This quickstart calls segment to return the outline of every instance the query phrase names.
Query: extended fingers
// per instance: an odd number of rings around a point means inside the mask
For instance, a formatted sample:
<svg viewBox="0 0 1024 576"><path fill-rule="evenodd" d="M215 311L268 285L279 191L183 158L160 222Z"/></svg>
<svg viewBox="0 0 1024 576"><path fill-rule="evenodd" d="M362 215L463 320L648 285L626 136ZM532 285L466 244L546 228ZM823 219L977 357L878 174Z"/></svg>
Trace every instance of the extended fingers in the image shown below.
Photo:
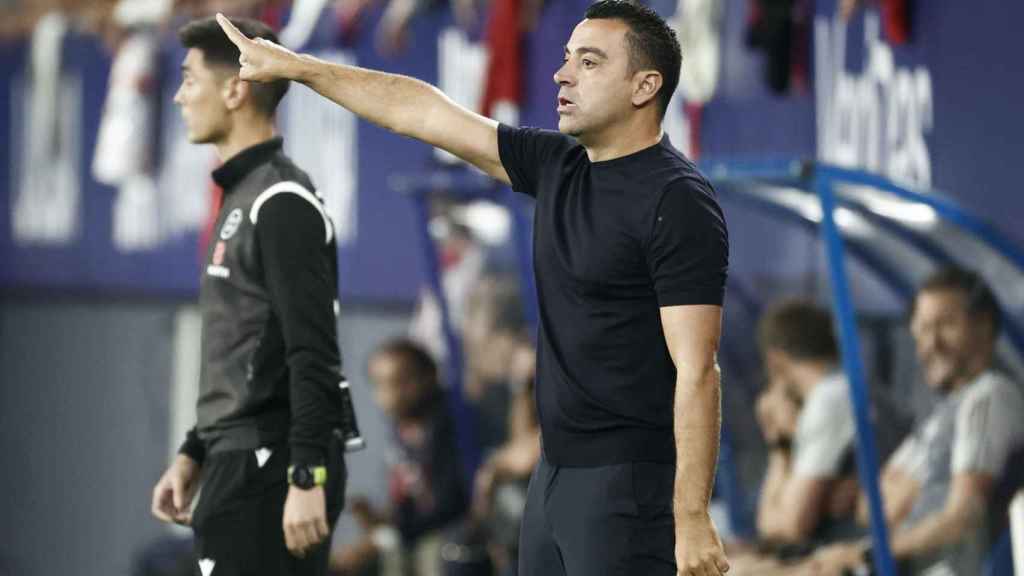
<svg viewBox="0 0 1024 576"><path fill-rule="evenodd" d="M234 44L240 48L246 46L253 41L244 35L229 19L219 12L216 16L217 21L227 36Z"/></svg>

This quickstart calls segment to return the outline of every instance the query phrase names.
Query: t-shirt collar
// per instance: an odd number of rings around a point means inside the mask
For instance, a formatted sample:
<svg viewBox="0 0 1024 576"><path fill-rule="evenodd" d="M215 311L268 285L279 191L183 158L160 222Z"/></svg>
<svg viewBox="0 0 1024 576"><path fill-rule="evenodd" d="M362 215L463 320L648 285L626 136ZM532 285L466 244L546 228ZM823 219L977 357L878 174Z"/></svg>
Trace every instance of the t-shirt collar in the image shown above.
<svg viewBox="0 0 1024 576"><path fill-rule="evenodd" d="M990 367L984 370L972 379L948 396L951 398L958 398L966 394L966 391L994 375L994 370Z"/></svg>
<svg viewBox="0 0 1024 576"><path fill-rule="evenodd" d="M670 147L671 145L667 132L663 132L661 140L655 144L627 155L603 161L591 162L592 167L600 168L616 166L633 163L644 159L655 153L663 147Z"/></svg>

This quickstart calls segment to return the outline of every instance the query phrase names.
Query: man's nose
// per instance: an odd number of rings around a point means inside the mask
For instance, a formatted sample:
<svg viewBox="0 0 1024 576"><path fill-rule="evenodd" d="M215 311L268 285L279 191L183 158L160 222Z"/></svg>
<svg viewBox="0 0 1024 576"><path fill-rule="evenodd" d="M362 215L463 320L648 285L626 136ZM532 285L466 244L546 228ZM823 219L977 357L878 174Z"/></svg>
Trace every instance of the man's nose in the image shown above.
<svg viewBox="0 0 1024 576"><path fill-rule="evenodd" d="M573 80L569 66L569 62L565 62L555 73L553 77L554 82L559 86L572 84Z"/></svg>

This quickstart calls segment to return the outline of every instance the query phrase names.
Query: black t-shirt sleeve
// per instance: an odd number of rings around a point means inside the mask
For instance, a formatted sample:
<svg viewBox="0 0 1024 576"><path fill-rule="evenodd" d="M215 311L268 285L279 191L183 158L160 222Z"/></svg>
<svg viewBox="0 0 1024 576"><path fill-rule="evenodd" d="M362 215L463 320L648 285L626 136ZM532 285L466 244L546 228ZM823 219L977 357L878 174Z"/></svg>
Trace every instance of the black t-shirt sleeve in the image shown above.
<svg viewBox="0 0 1024 576"><path fill-rule="evenodd" d="M323 463L332 430L339 425L338 387L341 377L334 308L336 299L336 280L329 257L334 256L326 239L326 226L330 225L316 206L298 194L280 193L270 198L259 210L256 231L266 287L270 296L273 311L281 325L290 380L291 429L289 436L292 464L310 465Z"/></svg>
<svg viewBox="0 0 1024 576"><path fill-rule="evenodd" d="M724 216L709 185L700 179L689 177L677 180L668 185L655 212L647 256L648 265L660 306L711 304L722 306L728 268L728 234Z"/></svg>
<svg viewBox="0 0 1024 576"><path fill-rule="evenodd" d="M551 160L575 143L572 139L556 131L533 128L515 128L501 123L498 128L498 136L499 154L502 164L510 178L513 190L536 197L544 168L551 165Z"/></svg>

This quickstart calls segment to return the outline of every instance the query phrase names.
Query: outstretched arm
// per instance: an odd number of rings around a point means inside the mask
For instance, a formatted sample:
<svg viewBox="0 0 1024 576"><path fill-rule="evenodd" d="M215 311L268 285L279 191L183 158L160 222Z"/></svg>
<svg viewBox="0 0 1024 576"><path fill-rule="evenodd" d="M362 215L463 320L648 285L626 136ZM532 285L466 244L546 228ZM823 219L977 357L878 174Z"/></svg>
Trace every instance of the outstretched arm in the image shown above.
<svg viewBox="0 0 1024 576"><path fill-rule="evenodd" d="M497 131L497 121L479 115L455 103L436 87L414 78L351 66L330 63L308 55L297 54L265 39L248 39L224 15L218 14L217 19L229 38L240 50L240 79L263 82L279 79L295 80L306 85L321 95L368 121L400 134L414 138L443 149L476 166L491 176L505 183L511 182L499 158Z"/></svg>

